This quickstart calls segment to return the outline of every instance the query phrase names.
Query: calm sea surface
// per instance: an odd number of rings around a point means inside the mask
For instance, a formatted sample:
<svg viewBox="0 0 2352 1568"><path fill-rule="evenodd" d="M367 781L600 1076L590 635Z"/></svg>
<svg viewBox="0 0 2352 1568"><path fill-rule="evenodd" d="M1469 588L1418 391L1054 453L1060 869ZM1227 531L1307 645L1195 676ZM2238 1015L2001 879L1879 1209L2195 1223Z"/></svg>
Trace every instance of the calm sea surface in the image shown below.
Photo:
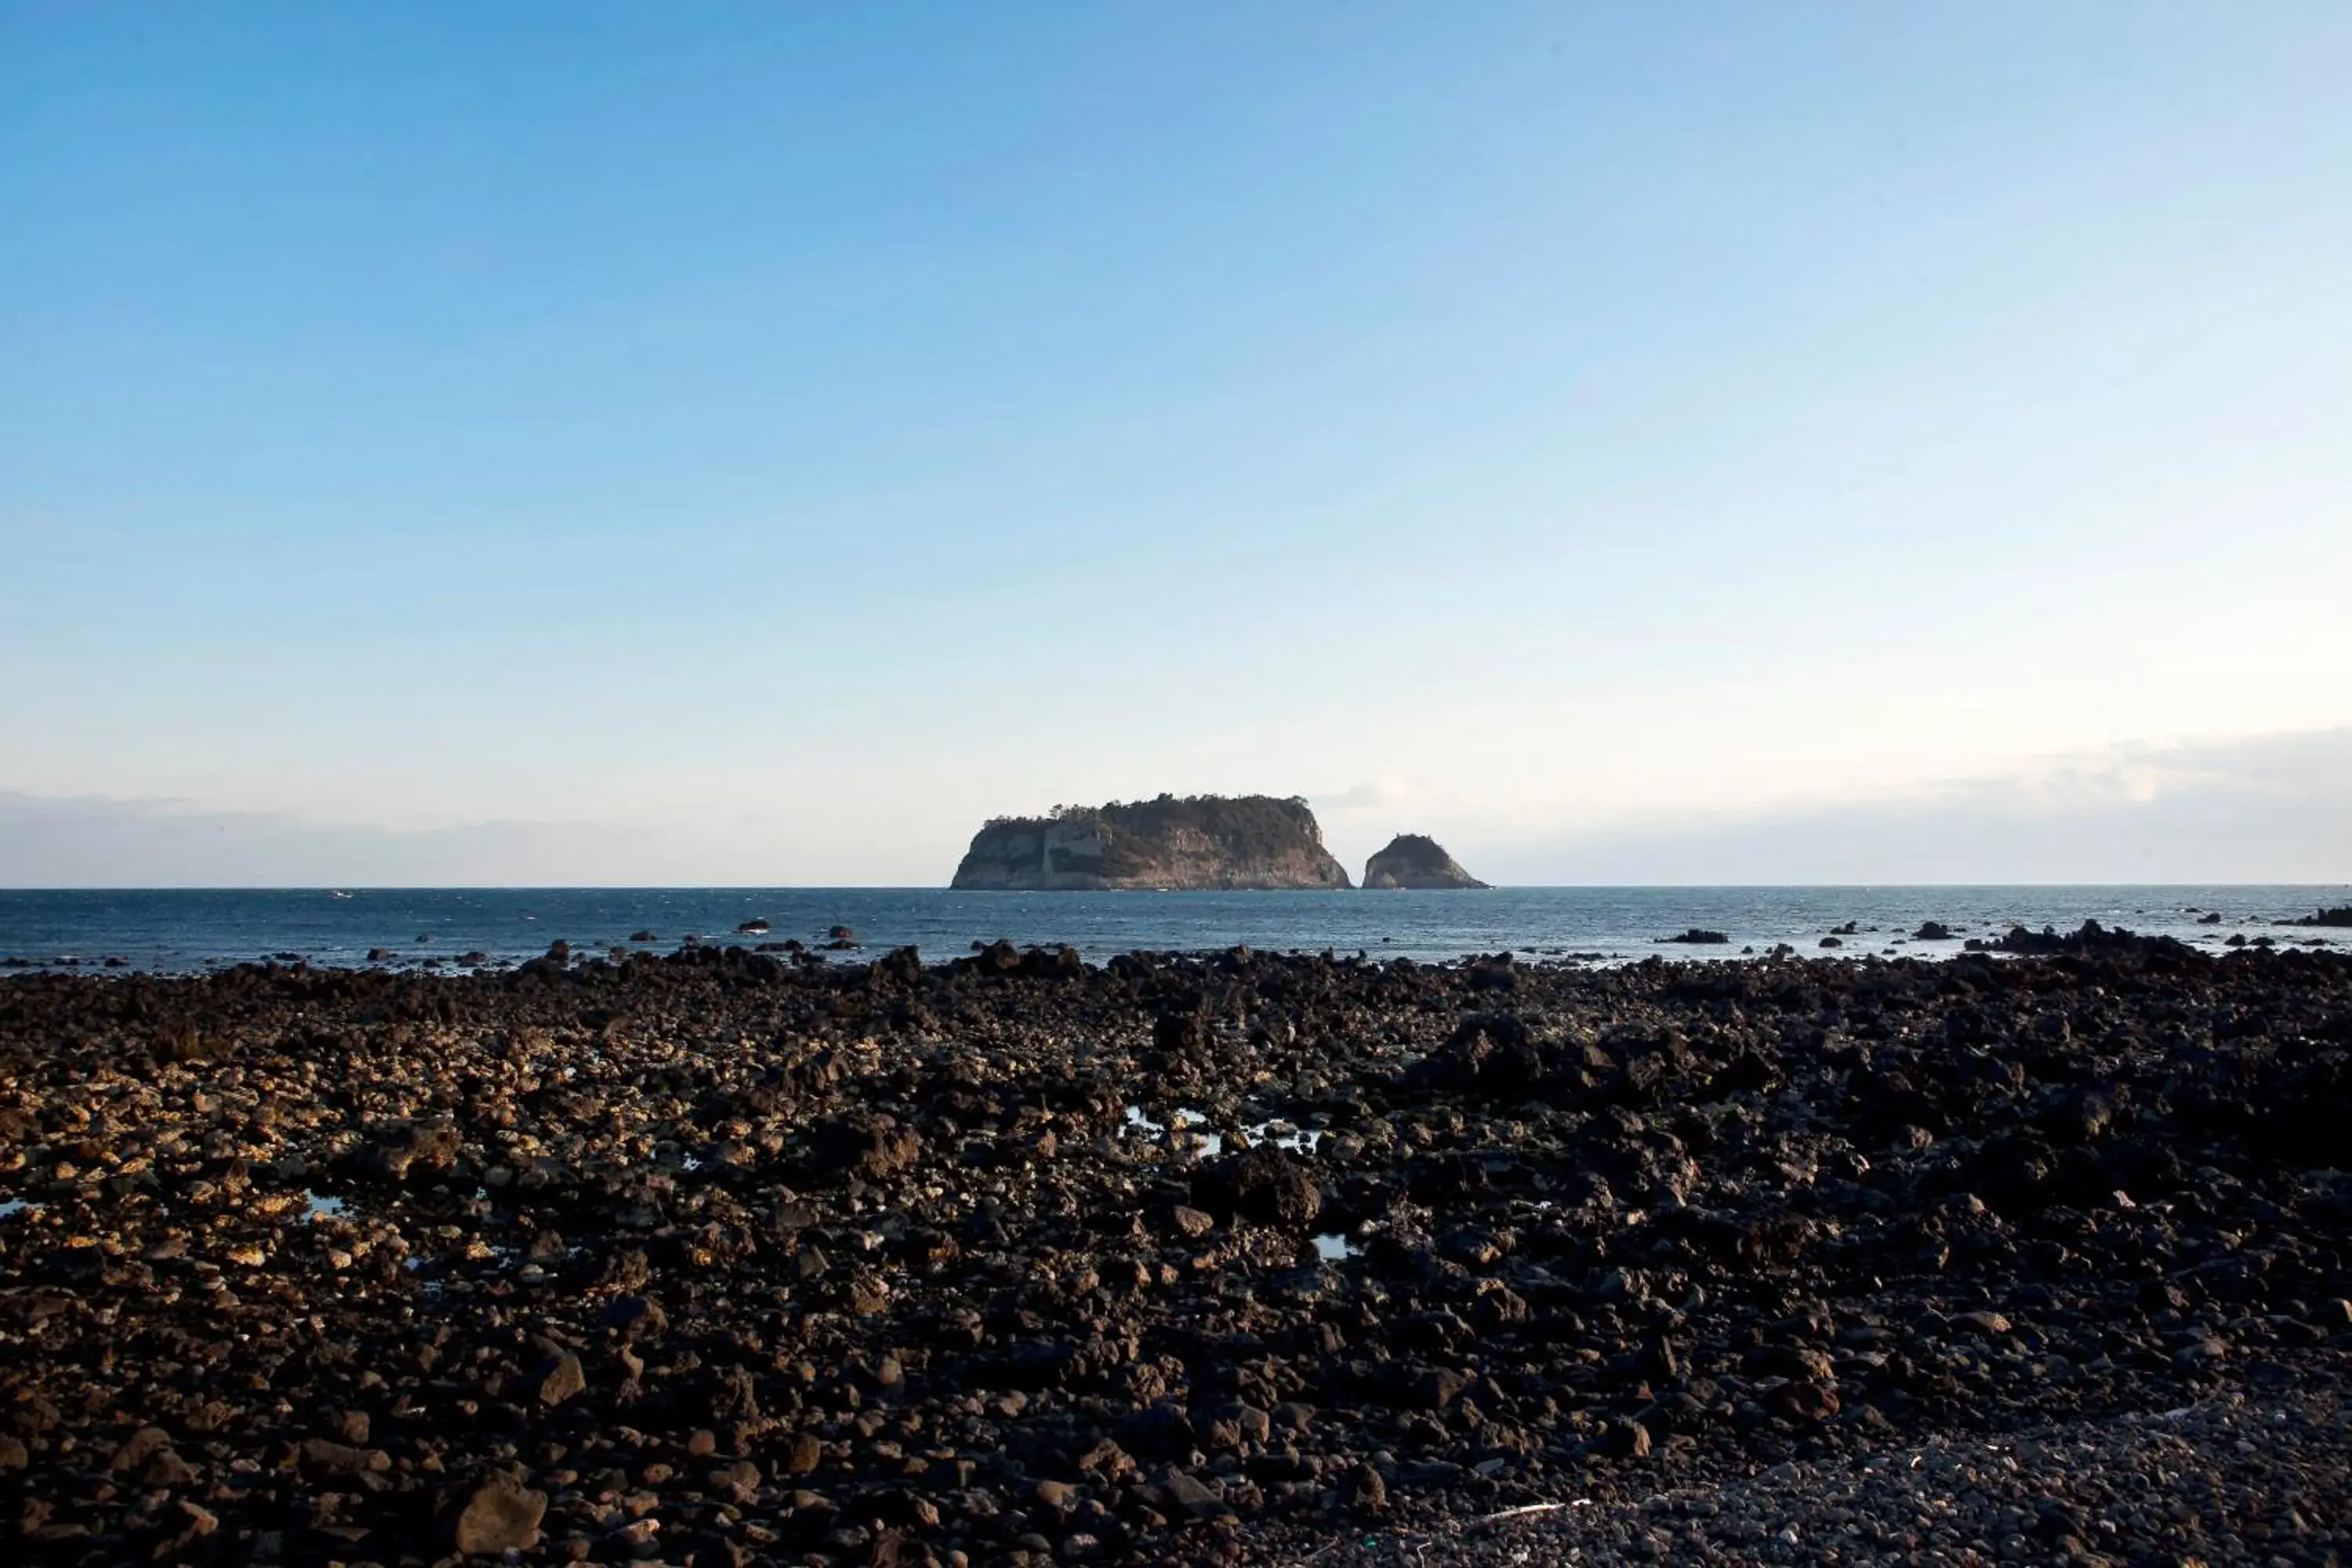
<svg viewBox="0 0 2352 1568"><path fill-rule="evenodd" d="M502 964L539 954L559 938L588 952L629 945L634 933L651 931L661 952L694 938L706 942L820 942L835 924L854 928L866 953L912 944L936 961L968 951L975 941L1072 944L1092 959L1134 950L1319 950L1441 959L1507 950L1548 957L1732 957L1784 942L1811 952L1833 928L1854 923L1843 952L1949 955L1966 937L1997 934L2014 924L2072 930L2087 919L2219 947L2232 933L2352 949L2352 932L2274 927L2272 922L2352 901L2352 887L2263 886L1515 889L1452 892L961 893L939 889L805 889L121 890L0 891L0 957L49 965L70 956L86 968L116 957L131 968L185 973L274 955L334 965L364 964L372 949L391 952L396 963L452 964L472 952ZM1727 934L1727 947L1662 946L1657 939L1696 926ZM1948 942L1908 940L1928 920L1953 928ZM768 932L739 937L740 923L767 920Z"/></svg>

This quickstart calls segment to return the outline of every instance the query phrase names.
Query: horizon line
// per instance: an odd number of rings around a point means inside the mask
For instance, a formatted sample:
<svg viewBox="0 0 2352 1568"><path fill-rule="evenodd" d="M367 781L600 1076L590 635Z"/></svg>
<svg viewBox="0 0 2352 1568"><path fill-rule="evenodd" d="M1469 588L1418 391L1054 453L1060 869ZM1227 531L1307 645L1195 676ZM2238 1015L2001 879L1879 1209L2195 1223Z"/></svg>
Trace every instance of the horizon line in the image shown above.
<svg viewBox="0 0 2352 1568"><path fill-rule="evenodd" d="M1422 894L1474 894L1488 891L1678 891L1740 889L1864 890L1885 889L1990 889L2062 888L2151 890L2171 889L2318 889L2352 888L2352 881L2200 880L2101 881L2053 879L1990 881L1923 880L1528 883L1496 883L1482 889L1257 888L1156 889L1149 888L1062 889L960 889L930 883L730 883L699 882L522 883L281 883L0 885L0 895L43 893L304 893L478 892L948 892L983 897L1036 896L1061 899L1075 893L1160 896L1196 893Z"/></svg>

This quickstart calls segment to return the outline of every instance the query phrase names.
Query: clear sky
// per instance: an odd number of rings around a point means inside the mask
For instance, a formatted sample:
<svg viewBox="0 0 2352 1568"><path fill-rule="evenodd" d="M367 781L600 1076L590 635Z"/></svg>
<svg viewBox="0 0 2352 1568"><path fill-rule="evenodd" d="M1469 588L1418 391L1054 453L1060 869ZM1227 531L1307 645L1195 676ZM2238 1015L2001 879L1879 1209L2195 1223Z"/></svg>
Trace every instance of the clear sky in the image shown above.
<svg viewBox="0 0 2352 1568"><path fill-rule="evenodd" d="M1395 830L1433 831L1496 880L1645 868L1635 849L1685 824L1770 824L2090 777L2126 813L2176 786L2132 757L2232 755L2259 777L2287 735L2352 724L2352 9L2323 4L877 5L273 5L0 4L0 789L25 808L232 814L302 831L383 829L377 860L318 879L407 880L403 834L568 824L560 879L938 882L984 815L1176 790L1307 794L1351 865ZM2025 835L1981 869L2074 874ZM2352 831L2314 849L2313 879L2352 877ZM175 879L126 850L88 880ZM2279 876L2276 864L2173 865L2147 874ZM303 880L298 847L247 875Z"/></svg>

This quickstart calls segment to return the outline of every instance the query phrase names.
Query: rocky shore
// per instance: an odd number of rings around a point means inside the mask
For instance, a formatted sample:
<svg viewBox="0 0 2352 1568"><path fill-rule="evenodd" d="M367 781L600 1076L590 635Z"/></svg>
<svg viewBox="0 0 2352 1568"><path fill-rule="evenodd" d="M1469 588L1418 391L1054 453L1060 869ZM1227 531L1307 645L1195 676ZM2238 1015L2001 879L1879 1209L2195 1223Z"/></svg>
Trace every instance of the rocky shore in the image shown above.
<svg viewBox="0 0 2352 1568"><path fill-rule="evenodd" d="M2021 956L1640 963L1619 969L1142 953L1092 968L1067 951L990 948L940 965L903 951L864 964L714 948L449 977L257 965L205 978L26 974L0 981L0 1538L12 1563L423 1563L456 1557L677 1563L1698 1562L2313 1563L2352 1557L2352 1456L2341 1402L2352 1357L2352 960L2292 949L2229 955L2096 931Z"/></svg>

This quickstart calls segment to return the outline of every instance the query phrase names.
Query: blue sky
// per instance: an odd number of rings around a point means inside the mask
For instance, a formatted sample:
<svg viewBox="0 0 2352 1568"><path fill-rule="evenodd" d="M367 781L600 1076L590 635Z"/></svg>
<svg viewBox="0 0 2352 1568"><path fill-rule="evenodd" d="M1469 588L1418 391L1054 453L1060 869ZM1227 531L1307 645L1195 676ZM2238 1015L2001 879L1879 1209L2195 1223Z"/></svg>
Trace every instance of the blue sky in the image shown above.
<svg viewBox="0 0 2352 1568"><path fill-rule="evenodd" d="M0 6L0 792L388 831L382 880L402 880L398 832L577 824L572 880L665 879L625 843L677 843L680 880L937 881L987 813L1178 789L1307 793L1350 861L1402 828L1478 847L1497 880L1574 868L1546 846L1650 843L1662 829L1942 799L1955 782L2106 775L2138 749L2221 746L2352 725L2352 442L2351 16L2340 5L1261 6Z"/></svg>

